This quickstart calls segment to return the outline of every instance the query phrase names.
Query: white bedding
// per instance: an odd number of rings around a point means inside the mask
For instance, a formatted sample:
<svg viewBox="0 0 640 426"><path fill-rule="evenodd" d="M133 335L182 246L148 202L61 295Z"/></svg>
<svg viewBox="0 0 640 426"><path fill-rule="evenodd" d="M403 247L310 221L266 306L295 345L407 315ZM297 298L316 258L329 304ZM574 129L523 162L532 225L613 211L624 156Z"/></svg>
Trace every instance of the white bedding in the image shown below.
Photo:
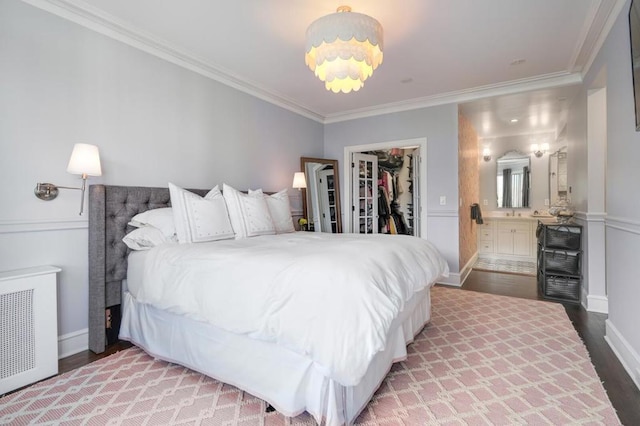
<svg viewBox="0 0 640 426"><path fill-rule="evenodd" d="M271 235L245 239L181 245L169 244L153 248L145 256L142 284L129 289L138 302L207 322L224 330L275 343L313 359L316 367L345 387L359 384L375 354L384 349L390 324L414 293L434 283L439 276L448 274L447 263L427 240L406 236L335 234L299 232L294 234Z"/></svg>

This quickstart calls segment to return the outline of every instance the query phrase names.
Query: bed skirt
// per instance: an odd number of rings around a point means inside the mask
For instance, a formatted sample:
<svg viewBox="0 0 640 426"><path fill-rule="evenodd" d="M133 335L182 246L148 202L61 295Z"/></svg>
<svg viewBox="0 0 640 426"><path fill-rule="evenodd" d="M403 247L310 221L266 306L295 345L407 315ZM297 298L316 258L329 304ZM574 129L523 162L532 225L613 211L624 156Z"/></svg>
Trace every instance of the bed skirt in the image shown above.
<svg viewBox="0 0 640 426"><path fill-rule="evenodd" d="M127 290L123 295L123 312L119 339L130 341L156 358L182 365L225 383L235 386L266 401L282 414L293 417L305 411L309 412L320 425L324 419L326 425L339 425L352 423L371 398L391 368L392 363L405 359L407 355L406 346L431 318L430 286L414 295L406 305L404 310L393 322L388 336L386 349L375 356L365 375L358 385L346 387L327 377L321 366L316 365L311 359L271 342L257 340L225 331L207 323L196 321L185 316L157 309L149 305L139 303Z"/></svg>

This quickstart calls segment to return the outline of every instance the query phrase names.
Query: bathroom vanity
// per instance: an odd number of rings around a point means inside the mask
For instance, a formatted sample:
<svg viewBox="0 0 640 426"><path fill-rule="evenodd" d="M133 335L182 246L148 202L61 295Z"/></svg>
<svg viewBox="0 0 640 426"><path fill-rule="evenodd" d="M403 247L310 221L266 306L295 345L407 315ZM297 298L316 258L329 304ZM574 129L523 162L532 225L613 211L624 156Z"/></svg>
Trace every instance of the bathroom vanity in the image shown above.
<svg viewBox="0 0 640 426"><path fill-rule="evenodd" d="M478 247L479 257L488 258L496 258L536 262L536 242L535 233L537 224L539 217L535 217L528 215L519 216L490 216L484 218L484 224L479 225L478 238Z"/></svg>

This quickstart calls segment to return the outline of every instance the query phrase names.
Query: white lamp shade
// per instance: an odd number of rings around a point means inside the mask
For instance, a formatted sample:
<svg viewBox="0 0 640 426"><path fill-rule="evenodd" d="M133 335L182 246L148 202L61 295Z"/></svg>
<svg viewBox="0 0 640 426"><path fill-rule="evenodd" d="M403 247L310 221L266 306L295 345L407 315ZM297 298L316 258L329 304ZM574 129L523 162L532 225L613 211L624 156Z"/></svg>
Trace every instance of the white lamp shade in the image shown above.
<svg viewBox="0 0 640 426"><path fill-rule="evenodd" d="M102 174L98 147L94 145L78 143L74 145L74 147L67 168L68 173L81 175L85 174L91 176L101 176Z"/></svg>
<svg viewBox="0 0 640 426"><path fill-rule="evenodd" d="M306 182L305 176L304 172L295 172L294 176L293 181L292 187L298 189L307 187Z"/></svg>

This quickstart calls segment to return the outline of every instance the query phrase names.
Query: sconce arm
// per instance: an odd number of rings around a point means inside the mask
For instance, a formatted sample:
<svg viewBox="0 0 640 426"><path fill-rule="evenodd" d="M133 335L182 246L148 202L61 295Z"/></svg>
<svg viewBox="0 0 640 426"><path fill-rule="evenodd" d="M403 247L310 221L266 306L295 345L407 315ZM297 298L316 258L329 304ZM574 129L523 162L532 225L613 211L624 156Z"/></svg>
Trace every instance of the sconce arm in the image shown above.
<svg viewBox="0 0 640 426"><path fill-rule="evenodd" d="M34 191L35 196L40 199L46 201L50 201L54 199L58 196L59 189L81 190L81 200L80 211L79 215L83 214L84 197L86 186L87 175L83 173L82 178L82 183L81 187L75 187L59 186L49 183L37 183L36 187Z"/></svg>

